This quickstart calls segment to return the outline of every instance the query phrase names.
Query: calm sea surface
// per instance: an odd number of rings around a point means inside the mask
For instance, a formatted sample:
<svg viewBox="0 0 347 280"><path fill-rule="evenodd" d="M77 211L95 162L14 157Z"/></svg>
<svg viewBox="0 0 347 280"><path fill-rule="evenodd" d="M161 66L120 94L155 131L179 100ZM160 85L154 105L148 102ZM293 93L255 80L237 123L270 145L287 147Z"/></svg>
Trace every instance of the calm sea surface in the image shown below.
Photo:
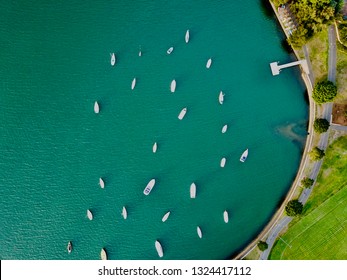
<svg viewBox="0 0 347 280"><path fill-rule="evenodd" d="M164 248L164 259L223 259L238 252L259 233L272 216L288 190L299 166L305 135L294 139L280 132L279 127L305 126L308 110L304 97L304 88L299 78L298 69L285 69L276 78L271 75L269 63L273 61L289 62L294 59L281 48L281 35L274 20L266 16L259 1L182 1L71 1L0 1L0 199L1 203L0 259L100 259L100 248L105 248L110 259L158 259L154 244L158 239ZM156 184L149 196L143 195L143 189L151 178L156 178ZM197 199L190 199L189 188L193 181L197 186ZM249 148L249 156L245 164L238 161L245 148ZM115 68L110 65L110 52L116 52L117 62ZM182 122L177 117L183 107L189 108ZM176 93L170 93L170 83L175 78L177 82ZM221 89L225 93L224 104L219 105L218 96ZM90 222L85 215L88 208L94 213L94 219ZM69 240L73 242L73 253L67 254L66 247ZM124 220L121 214L123 205L128 209L128 219ZM229 211L229 224L223 222L223 210ZM100 113L95 115L93 108L96 99L100 105ZM184 38L186 29L190 29L190 41L186 45ZM165 224L160 219L168 211L172 212ZM106 185L102 190L98 184L99 177L103 177ZM158 153L152 154L153 142L158 142ZM204 67L209 57L213 59L211 69ZM227 159L225 168L219 167L222 156ZM203 239L197 237L197 225L202 229ZM131 82L135 76L137 80L135 89L131 91ZM175 49L170 56L165 52L172 45ZM228 131L223 135L220 128L228 124Z"/></svg>

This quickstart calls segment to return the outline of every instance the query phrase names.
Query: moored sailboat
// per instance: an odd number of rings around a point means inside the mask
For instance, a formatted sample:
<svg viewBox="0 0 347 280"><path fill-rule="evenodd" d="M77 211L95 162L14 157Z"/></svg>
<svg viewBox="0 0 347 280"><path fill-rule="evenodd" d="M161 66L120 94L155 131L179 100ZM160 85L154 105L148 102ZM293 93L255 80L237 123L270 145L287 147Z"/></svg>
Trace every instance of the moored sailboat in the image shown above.
<svg viewBox="0 0 347 280"><path fill-rule="evenodd" d="M225 166L226 162L226 158L222 158L220 164L221 167L223 168Z"/></svg>
<svg viewBox="0 0 347 280"><path fill-rule="evenodd" d="M95 100L94 107L94 111L97 115L98 114L100 109L99 106L98 102L96 101Z"/></svg>
<svg viewBox="0 0 347 280"><path fill-rule="evenodd" d="M99 184L101 188L104 188L105 187L105 183L103 179L101 178L99 178Z"/></svg>
<svg viewBox="0 0 347 280"><path fill-rule="evenodd" d="M202 232L200 227L198 225L197 227L197 233L200 239L201 237L202 239Z"/></svg>
<svg viewBox="0 0 347 280"><path fill-rule="evenodd" d="M242 154L240 158L241 163L242 162L245 162L248 156L248 149L246 149Z"/></svg>
<svg viewBox="0 0 347 280"><path fill-rule="evenodd" d="M155 184L155 179L151 179L145 188L143 192L145 195L149 195L149 194L154 186Z"/></svg>
<svg viewBox="0 0 347 280"><path fill-rule="evenodd" d="M190 187L190 198L195 198L196 196L196 184L193 182Z"/></svg>
<svg viewBox="0 0 347 280"><path fill-rule="evenodd" d="M222 133L225 133L227 131L228 125L224 125L222 129Z"/></svg>
<svg viewBox="0 0 347 280"><path fill-rule="evenodd" d="M210 69L208 68L210 68L212 63L212 59L210 58L209 58L206 64L206 68Z"/></svg>
<svg viewBox="0 0 347 280"><path fill-rule="evenodd" d="M135 87L136 83L136 78L134 78L131 85L131 86L132 91Z"/></svg>
<svg viewBox="0 0 347 280"><path fill-rule="evenodd" d="M111 57L110 62L112 66L114 66L116 62L116 60L115 53L111 53Z"/></svg>
<svg viewBox="0 0 347 280"><path fill-rule="evenodd" d="M153 153L156 153L158 147L157 142L155 142L152 148Z"/></svg>
<svg viewBox="0 0 347 280"><path fill-rule="evenodd" d="M190 35L189 30L187 30L185 36L185 42L188 43L189 41L189 39Z"/></svg>
<svg viewBox="0 0 347 280"><path fill-rule="evenodd" d="M162 218L162 222L165 222L168 218L171 212L169 210Z"/></svg>
<svg viewBox="0 0 347 280"><path fill-rule="evenodd" d="M225 223L228 223L229 219L228 213L226 209L223 213L223 218Z"/></svg>
<svg viewBox="0 0 347 280"><path fill-rule="evenodd" d="M107 260L108 259L106 250L103 248L102 247L100 254L101 260Z"/></svg>
<svg viewBox="0 0 347 280"><path fill-rule="evenodd" d="M167 54L171 54L174 48L172 47L171 47L167 50Z"/></svg>
<svg viewBox="0 0 347 280"><path fill-rule="evenodd" d="M157 251L158 255L160 258L163 257L163 251L161 243L157 240L155 242L155 247Z"/></svg>
<svg viewBox="0 0 347 280"><path fill-rule="evenodd" d="M176 80L172 80L170 87L171 92L174 93L176 88Z"/></svg>
<svg viewBox="0 0 347 280"><path fill-rule="evenodd" d="M222 105L224 101L224 94L221 90L219 96L219 103Z"/></svg>
<svg viewBox="0 0 347 280"><path fill-rule="evenodd" d="M123 206L122 213L123 218L126 219L127 219L127 211L125 207L126 206Z"/></svg>
<svg viewBox="0 0 347 280"><path fill-rule="evenodd" d="M182 120L184 117L187 111L187 108L183 108L179 114L178 117L179 120Z"/></svg>
<svg viewBox="0 0 347 280"><path fill-rule="evenodd" d="M72 243L73 242L69 241L67 247L68 254L69 253L73 252L72 251Z"/></svg>
<svg viewBox="0 0 347 280"><path fill-rule="evenodd" d="M93 216L92 212L88 209L87 210L87 216L89 220L93 220Z"/></svg>

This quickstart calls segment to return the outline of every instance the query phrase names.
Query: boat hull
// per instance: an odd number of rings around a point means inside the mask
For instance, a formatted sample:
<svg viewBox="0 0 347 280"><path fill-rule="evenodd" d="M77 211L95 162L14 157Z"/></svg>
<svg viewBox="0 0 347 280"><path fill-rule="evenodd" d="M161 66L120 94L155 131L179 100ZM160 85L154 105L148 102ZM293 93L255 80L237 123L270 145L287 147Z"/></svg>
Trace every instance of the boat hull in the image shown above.
<svg viewBox="0 0 347 280"><path fill-rule="evenodd" d="M209 59L208 60L206 64L206 68L210 69L208 68L210 68L212 63L212 59L211 58Z"/></svg>
<svg viewBox="0 0 347 280"><path fill-rule="evenodd" d="M162 246L159 241L155 241L155 247L157 251L159 257L162 258L164 254L163 251Z"/></svg>
<svg viewBox="0 0 347 280"><path fill-rule="evenodd" d="M240 162L245 162L248 156L248 149L244 151L240 158Z"/></svg>
<svg viewBox="0 0 347 280"><path fill-rule="evenodd" d="M195 183L192 183L190 187L190 198L194 199L196 196L196 187Z"/></svg>
<svg viewBox="0 0 347 280"><path fill-rule="evenodd" d="M187 108L183 108L185 109L182 109L178 116L178 119L181 120L183 119L187 111Z"/></svg>
<svg viewBox="0 0 347 280"><path fill-rule="evenodd" d="M150 181L145 188L143 192L145 195L149 195L153 188L155 184L155 179L154 179L150 180Z"/></svg>
<svg viewBox="0 0 347 280"><path fill-rule="evenodd" d="M174 79L171 83L170 88L171 92L174 93L176 88L176 82Z"/></svg>

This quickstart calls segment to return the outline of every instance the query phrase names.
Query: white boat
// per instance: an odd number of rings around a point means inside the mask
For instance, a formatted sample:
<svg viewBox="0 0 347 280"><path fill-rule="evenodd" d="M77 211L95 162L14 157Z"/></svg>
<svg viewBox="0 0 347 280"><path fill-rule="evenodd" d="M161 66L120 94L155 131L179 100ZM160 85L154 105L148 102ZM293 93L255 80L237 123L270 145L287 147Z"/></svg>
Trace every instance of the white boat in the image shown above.
<svg viewBox="0 0 347 280"><path fill-rule="evenodd" d="M219 103L222 105L224 101L224 94L221 90L219 96Z"/></svg>
<svg viewBox="0 0 347 280"><path fill-rule="evenodd" d="M224 222L227 223L228 223L229 219L228 212L225 210L223 214Z"/></svg>
<svg viewBox="0 0 347 280"><path fill-rule="evenodd" d="M174 48L172 47L171 47L167 50L167 54L171 54Z"/></svg>
<svg viewBox="0 0 347 280"><path fill-rule="evenodd" d="M145 188L143 192L145 195L148 195L151 191L155 184L155 179L151 179Z"/></svg>
<svg viewBox="0 0 347 280"><path fill-rule="evenodd" d="M114 66L116 61L115 53L111 53L111 61L110 61L112 66Z"/></svg>
<svg viewBox="0 0 347 280"><path fill-rule="evenodd" d="M100 110L98 102L96 101L95 100L94 107L94 111L97 115L99 112L99 108Z"/></svg>
<svg viewBox="0 0 347 280"><path fill-rule="evenodd" d="M163 257L163 251L162 246L158 240L156 240L155 243L155 247L157 251L158 255L160 258Z"/></svg>
<svg viewBox="0 0 347 280"><path fill-rule="evenodd" d="M69 253L71 253L72 249L72 243L73 242L69 241L67 247L68 254Z"/></svg>
<svg viewBox="0 0 347 280"><path fill-rule="evenodd" d="M155 142L152 149L153 153L156 153L158 145L157 146L157 142Z"/></svg>
<svg viewBox="0 0 347 280"><path fill-rule="evenodd" d="M189 35L189 30L187 30L185 36L185 42L188 43L189 41L189 37L190 33Z"/></svg>
<svg viewBox="0 0 347 280"><path fill-rule="evenodd" d="M200 239L201 237L202 239L202 232L200 227L198 225L197 227L197 233Z"/></svg>
<svg viewBox="0 0 347 280"><path fill-rule="evenodd" d="M171 212L169 211L163 216L162 221L163 222L165 222L168 218Z"/></svg>
<svg viewBox="0 0 347 280"><path fill-rule="evenodd" d="M131 86L132 91L135 87L136 83L136 78L134 78L131 85Z"/></svg>
<svg viewBox="0 0 347 280"><path fill-rule="evenodd" d="M187 111L187 108L183 108L179 114L178 117L179 120L182 120L184 117Z"/></svg>
<svg viewBox="0 0 347 280"><path fill-rule="evenodd" d="M242 162L245 162L248 156L248 149L246 149L242 154L240 158L241 163Z"/></svg>
<svg viewBox="0 0 347 280"><path fill-rule="evenodd" d="M92 213L88 208L87 212L87 216L89 220L93 220L93 214Z"/></svg>
<svg viewBox="0 0 347 280"><path fill-rule="evenodd" d="M142 55L141 49L138 54L140 58Z"/></svg>
<svg viewBox="0 0 347 280"><path fill-rule="evenodd" d="M127 219L127 211L125 207L126 206L123 206L122 213L123 218L126 219Z"/></svg>
<svg viewBox="0 0 347 280"><path fill-rule="evenodd" d="M212 58L208 59L206 66L206 68L210 68L212 63L212 59L210 59Z"/></svg>
<svg viewBox="0 0 347 280"><path fill-rule="evenodd" d="M222 129L222 133L225 133L227 130L228 126L226 125L224 125Z"/></svg>
<svg viewBox="0 0 347 280"><path fill-rule="evenodd" d="M176 80L172 80L170 88L171 92L174 93L176 88Z"/></svg>
<svg viewBox="0 0 347 280"><path fill-rule="evenodd" d="M226 162L226 158L222 158L220 164L221 167L223 168L225 166Z"/></svg>
<svg viewBox="0 0 347 280"><path fill-rule="evenodd" d="M102 178L99 178L99 184L101 188L104 188L105 186L105 184Z"/></svg>
<svg viewBox="0 0 347 280"><path fill-rule="evenodd" d="M107 260L107 253L105 249L103 248L102 248L100 253L101 259L102 260Z"/></svg>
<svg viewBox="0 0 347 280"><path fill-rule="evenodd" d="M194 182L193 182L190 187L190 198L195 198L196 196L196 186Z"/></svg>

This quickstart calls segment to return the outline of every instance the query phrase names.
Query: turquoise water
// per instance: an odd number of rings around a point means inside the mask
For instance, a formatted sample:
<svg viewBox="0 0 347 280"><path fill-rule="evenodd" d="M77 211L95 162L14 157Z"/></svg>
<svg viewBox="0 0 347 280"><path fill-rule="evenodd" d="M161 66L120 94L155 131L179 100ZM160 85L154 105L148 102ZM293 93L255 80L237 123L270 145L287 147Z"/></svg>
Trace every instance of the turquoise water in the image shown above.
<svg viewBox="0 0 347 280"><path fill-rule="evenodd" d="M99 259L101 247L106 248L110 259L158 259L153 243L158 239L164 248L164 259L222 259L235 254L257 235L272 216L288 190L299 165L303 145L278 132L277 126L303 123L307 118L307 107L297 69L287 69L273 78L268 64L273 61L289 62L293 59L280 47L281 36L273 19L265 16L258 1L159 1L98 1L92 4L74 0L63 4L58 1L0 2L1 73L0 100L0 192L1 202L0 259ZM152 177L158 181L149 196L143 196L143 189ZM189 186L193 181L197 186L197 197L193 201L189 196ZM249 147L249 158L242 165L238 157ZM189 108L185 118L179 122L177 115L183 107ZM110 52L117 54L116 67L110 66ZM169 85L174 78L177 82L176 93L170 93ZM66 248L68 240L73 241L74 251L67 255ZM220 89L225 93L224 105L217 103ZM229 212L229 224L223 223L223 212L226 208ZM96 100L100 103L100 114L94 114L93 107ZM128 219L124 220L121 215L122 206L127 206ZM85 217L87 208L95 214L92 222ZM105 190L98 186L99 177L105 178ZM161 217L170 210L172 215L162 224ZM211 68L206 70L205 63L210 56L213 60ZM225 168L218 166L222 157L228 158ZM203 238L199 239L196 232L197 225L203 230ZM190 28L190 42L186 44L183 37ZM138 80L133 92L130 87L134 76ZM220 128L228 123L228 132L222 135ZM153 142L158 142L158 152L152 154ZM166 50L174 45L173 54L167 55ZM141 47L142 57L137 55Z"/></svg>

